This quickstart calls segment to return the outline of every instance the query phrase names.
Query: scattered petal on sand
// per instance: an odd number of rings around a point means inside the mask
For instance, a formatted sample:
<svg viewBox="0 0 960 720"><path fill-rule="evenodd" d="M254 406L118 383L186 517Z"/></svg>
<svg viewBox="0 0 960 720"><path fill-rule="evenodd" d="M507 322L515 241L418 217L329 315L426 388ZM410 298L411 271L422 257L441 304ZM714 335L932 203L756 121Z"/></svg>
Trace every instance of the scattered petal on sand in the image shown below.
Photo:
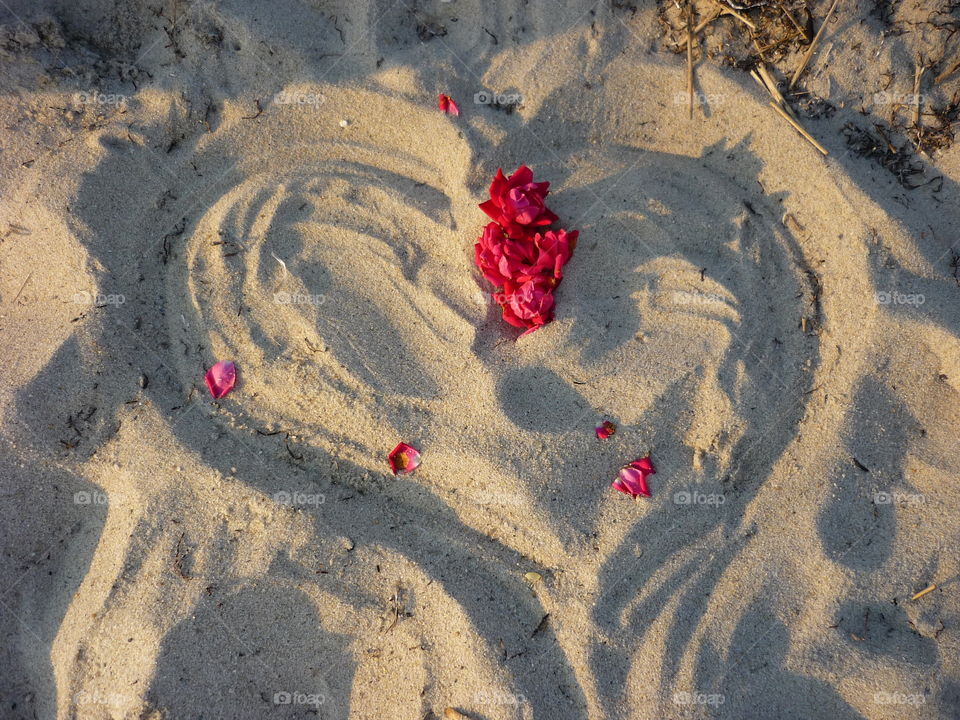
<svg viewBox="0 0 960 720"><path fill-rule="evenodd" d="M460 112L458 106L450 96L445 94L440 94L438 97L438 107L443 112L455 116L459 116Z"/></svg>
<svg viewBox="0 0 960 720"><path fill-rule="evenodd" d="M612 421L604 420L601 425L597 426L595 429L596 435L598 439L607 439L616 433L617 426Z"/></svg>
<svg viewBox="0 0 960 720"><path fill-rule="evenodd" d="M418 467L420 463L420 452L407 443L400 442L388 456L390 467L394 475L410 473Z"/></svg>
<svg viewBox="0 0 960 720"><path fill-rule="evenodd" d="M216 399L222 398L232 390L236 381L236 370L234 362L224 361L219 361L212 366L205 375L205 380L212 396Z"/></svg>
<svg viewBox="0 0 960 720"><path fill-rule="evenodd" d="M655 469L649 456L636 460L625 466L620 470L619 477L611 484L615 489L636 498L639 496L652 497L646 480L649 475L655 474Z"/></svg>

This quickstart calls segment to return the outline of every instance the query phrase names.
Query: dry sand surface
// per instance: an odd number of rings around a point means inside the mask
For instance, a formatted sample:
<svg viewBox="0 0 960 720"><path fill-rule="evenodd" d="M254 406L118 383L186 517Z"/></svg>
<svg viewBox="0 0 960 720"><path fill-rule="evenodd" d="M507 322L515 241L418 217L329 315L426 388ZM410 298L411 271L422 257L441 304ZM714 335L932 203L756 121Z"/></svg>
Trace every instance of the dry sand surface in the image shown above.
<svg viewBox="0 0 960 720"><path fill-rule="evenodd" d="M801 123L830 154L824 157L769 106L770 96L731 58L744 25L731 15L715 19L696 41L694 119L689 119L683 15L672 3L441 0L1 0L0 5L0 348L0 718L441 718L502 719L631 718L960 718L960 602L958 596L960 369L960 150L950 144L960 72L939 79L958 55L959 12L946 3L840 3L788 102ZM504 322L472 260L490 177L523 164L552 184L548 204L581 239L557 293L556 321L525 337ZM651 498L634 501L609 487L621 466L649 451L656 465ZM234 360L240 380L225 399L211 399L203 374L217 360ZM385 456L401 439L421 449L423 464L411 475L391 476ZM769 71L785 90L806 49L797 42L770 58ZM459 118L437 110L438 92L459 102ZM592 428L607 417L620 429L602 442ZM809 3L817 31L830 3ZM696 5L698 22L717 10L711 1ZM803 25L803 2L788 2Z"/></svg>

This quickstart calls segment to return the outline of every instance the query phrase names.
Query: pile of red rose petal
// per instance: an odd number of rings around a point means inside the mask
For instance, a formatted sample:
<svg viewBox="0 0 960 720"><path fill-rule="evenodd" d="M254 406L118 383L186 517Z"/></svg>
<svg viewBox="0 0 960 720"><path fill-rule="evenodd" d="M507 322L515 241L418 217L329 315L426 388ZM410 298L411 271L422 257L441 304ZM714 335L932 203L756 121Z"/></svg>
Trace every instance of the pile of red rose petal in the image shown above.
<svg viewBox="0 0 960 720"><path fill-rule="evenodd" d="M522 165L507 178L499 168L490 186L490 199L479 206L493 220L484 229L475 246L475 261L486 279L500 290L491 294L502 308L504 320L513 326L526 328L525 335L538 329L553 319L554 300L553 291L563 278L562 268L570 258L577 241L578 231L555 230L546 228L559 218L545 206L545 200L550 182L533 183L533 174L529 167Z"/></svg>

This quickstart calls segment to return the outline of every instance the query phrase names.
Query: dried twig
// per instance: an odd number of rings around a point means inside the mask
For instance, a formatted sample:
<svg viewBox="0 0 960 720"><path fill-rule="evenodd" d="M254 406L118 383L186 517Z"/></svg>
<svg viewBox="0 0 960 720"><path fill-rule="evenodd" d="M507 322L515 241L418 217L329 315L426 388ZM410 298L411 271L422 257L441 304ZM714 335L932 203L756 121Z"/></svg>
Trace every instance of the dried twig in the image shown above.
<svg viewBox="0 0 960 720"><path fill-rule="evenodd" d="M755 81L768 91L773 99L769 104L806 139L818 149L822 154L827 155L828 151L807 132L801 125L792 108L780 92L774 79L762 62L751 73Z"/></svg>
<svg viewBox="0 0 960 720"><path fill-rule="evenodd" d="M34 271L31 271L21 286L18 292L11 303L11 306L14 306L21 295L27 284L32 277Z"/></svg>
<svg viewBox="0 0 960 720"><path fill-rule="evenodd" d="M804 37L804 38L809 39L805 30L792 15L788 8L786 8L782 0L778 0L778 5L783 13L787 16L790 21L794 26Z"/></svg>
<svg viewBox="0 0 960 720"><path fill-rule="evenodd" d="M923 590L918 592L911 597L911 601L915 601L938 588L935 584L932 584Z"/></svg>
<svg viewBox="0 0 960 720"><path fill-rule="evenodd" d="M694 37L698 36L707 25L720 16L721 12L719 8L714 8L714 10L698 23L693 32ZM683 49L689 45L689 37L684 37L678 44L678 49Z"/></svg>
<svg viewBox="0 0 960 720"><path fill-rule="evenodd" d="M732 16L752 30L756 31L757 27L756 24L752 22L749 18L726 5L722 4L719 0L713 0L714 3L720 7L720 14Z"/></svg>
<svg viewBox="0 0 960 720"><path fill-rule="evenodd" d="M765 64L761 62L751 74L758 83L767 90L776 102L796 120L799 121L792 108L780 92L776 82L765 66Z"/></svg>
<svg viewBox="0 0 960 720"><path fill-rule="evenodd" d="M799 66L793 76L789 86L791 88L795 85L799 77L808 64L828 23L840 0L833 0L820 28L812 41Z"/></svg>
<svg viewBox="0 0 960 720"><path fill-rule="evenodd" d="M938 84L952 74L957 70L960 69L960 59L956 61L946 69L938 75L935 78L934 82Z"/></svg>
<svg viewBox="0 0 960 720"><path fill-rule="evenodd" d="M829 154L828 150L825 148L782 108L782 107L772 100L769 105L779 114L819 151L825 156Z"/></svg>
<svg viewBox="0 0 960 720"><path fill-rule="evenodd" d="M692 120L693 116L694 98L693 57L693 21L692 0L687 0L687 74L689 118Z"/></svg>
<svg viewBox="0 0 960 720"><path fill-rule="evenodd" d="M922 77L927 68L922 62L915 67L915 74L913 90L913 97L914 107L912 120L912 124L915 128L919 125L921 108L921 103L920 88Z"/></svg>

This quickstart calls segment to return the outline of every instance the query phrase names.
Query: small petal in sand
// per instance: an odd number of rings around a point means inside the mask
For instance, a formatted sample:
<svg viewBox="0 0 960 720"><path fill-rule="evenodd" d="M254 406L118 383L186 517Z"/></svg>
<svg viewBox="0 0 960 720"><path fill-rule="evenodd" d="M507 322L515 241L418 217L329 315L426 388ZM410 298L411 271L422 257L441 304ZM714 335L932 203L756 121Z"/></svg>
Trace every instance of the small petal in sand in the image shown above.
<svg viewBox="0 0 960 720"><path fill-rule="evenodd" d="M224 361L219 361L212 366L205 375L205 381L212 395L216 399L220 399L229 393L234 387L236 380L236 370L234 362Z"/></svg>
<svg viewBox="0 0 960 720"><path fill-rule="evenodd" d="M647 482L647 477L656 473L655 469L649 456L636 460L625 466L620 470L619 477L611 484L615 489L636 498L640 496L652 497Z"/></svg>
<svg viewBox="0 0 960 720"><path fill-rule="evenodd" d="M445 94L440 94L438 97L438 107L443 112L455 116L459 116L460 112L458 106L450 96Z"/></svg>
<svg viewBox="0 0 960 720"><path fill-rule="evenodd" d="M394 475L408 474L417 468L420 464L420 455L419 451L407 443L400 442L388 456L390 468Z"/></svg>
<svg viewBox="0 0 960 720"><path fill-rule="evenodd" d="M604 420L601 425L597 426L595 430L597 438L603 440L607 439L615 433L617 428L616 424L608 420Z"/></svg>

